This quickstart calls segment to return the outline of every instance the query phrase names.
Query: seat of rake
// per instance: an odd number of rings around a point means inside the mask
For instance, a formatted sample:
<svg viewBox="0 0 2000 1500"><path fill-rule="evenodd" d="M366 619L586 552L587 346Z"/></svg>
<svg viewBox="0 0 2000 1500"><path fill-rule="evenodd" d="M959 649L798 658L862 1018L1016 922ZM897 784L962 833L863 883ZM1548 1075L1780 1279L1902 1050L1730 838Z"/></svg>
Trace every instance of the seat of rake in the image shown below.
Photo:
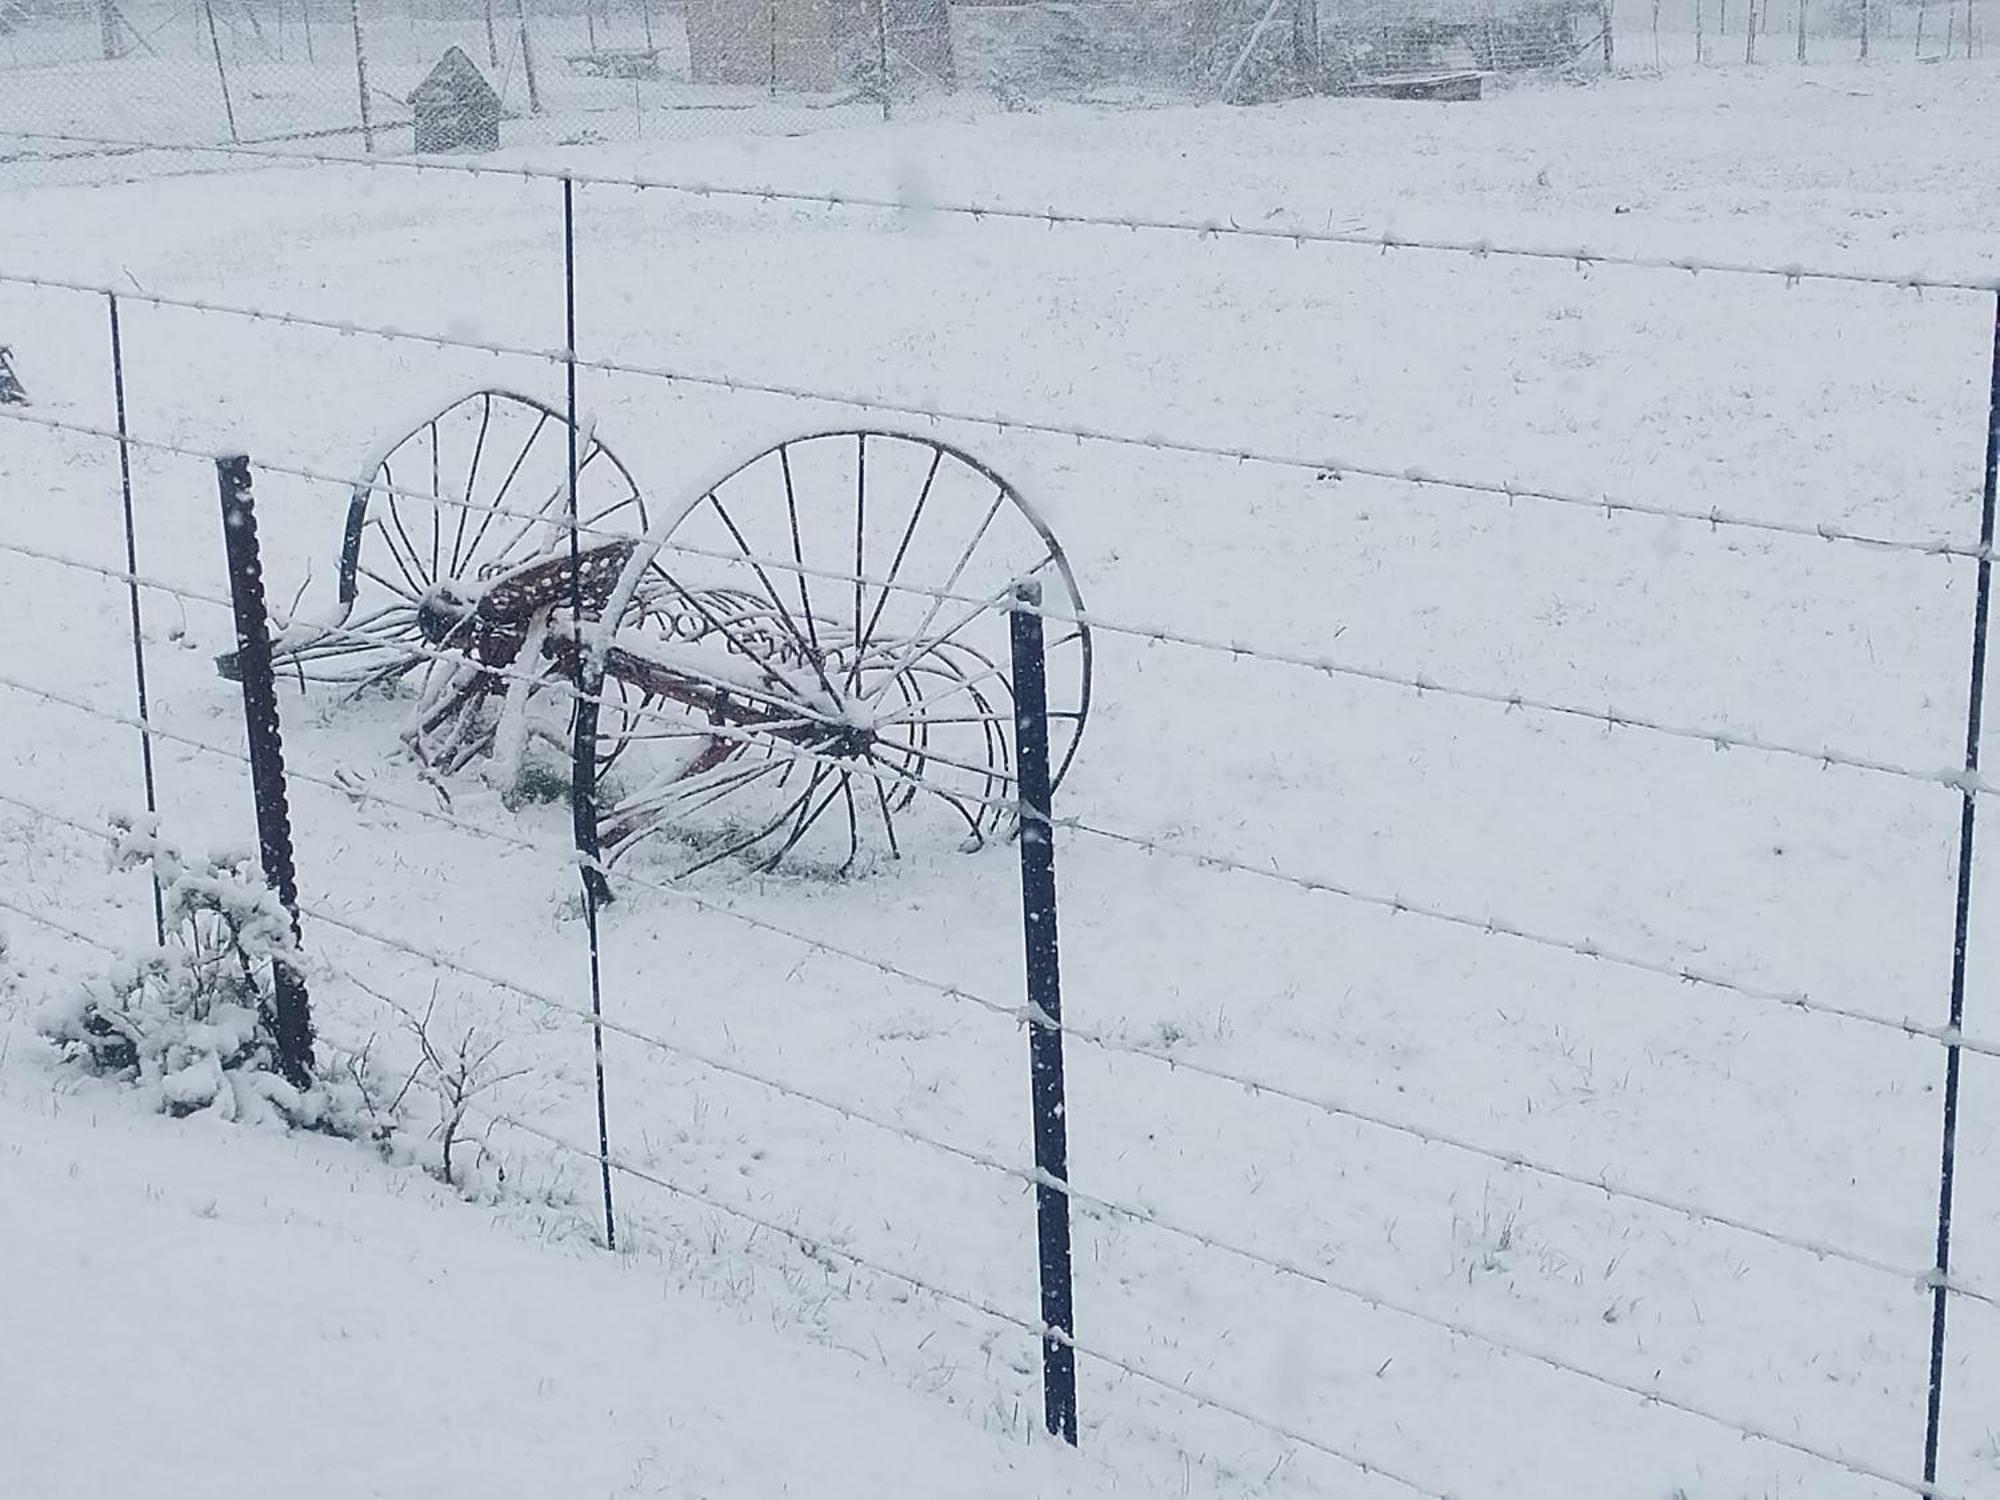
<svg viewBox="0 0 2000 1500"><path fill-rule="evenodd" d="M515 391L479 390L457 399L379 451L351 488L332 614L279 632L272 653L282 676L343 686L353 702L391 693L410 699L401 739L436 774L479 773L515 802L586 790L601 859L609 866L649 839L683 875L734 857L846 873L861 857L898 856L923 840L978 845L1013 825L1017 794L1010 608L1021 581L1042 584L1051 771L1058 782L1074 756L1089 709L1092 645L1071 566L1052 533L1013 486L970 454L929 437L881 430L814 432L760 450L655 514L624 464L588 425L573 429L560 410Z"/></svg>

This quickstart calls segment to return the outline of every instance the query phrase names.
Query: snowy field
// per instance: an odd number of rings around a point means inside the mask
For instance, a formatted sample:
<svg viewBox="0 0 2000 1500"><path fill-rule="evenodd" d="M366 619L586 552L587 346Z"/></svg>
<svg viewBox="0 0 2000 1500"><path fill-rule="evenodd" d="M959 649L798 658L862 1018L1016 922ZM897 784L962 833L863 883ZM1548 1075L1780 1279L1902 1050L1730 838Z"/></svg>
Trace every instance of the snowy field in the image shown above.
<svg viewBox="0 0 2000 1500"><path fill-rule="evenodd" d="M606 1041L611 1140L622 1161L805 1236L807 1246L621 1177L621 1267L600 1256L595 1163L505 1127L489 1138L509 1177L497 1204L469 1204L349 1149L134 1118L128 1101L58 1079L26 1016L104 958L32 921L7 918L0 1197L30 1232L0 1235L0 1319L31 1331L0 1397L0 1443L37 1496L261 1490L262 1481L160 1425L107 1441L101 1410L255 1389L272 1467L319 1453L298 1494L805 1494L1161 1494L1845 1500L1910 1493L1921 1466L1943 1054L1937 1043L1300 887L1296 876L1935 1027L1946 1018L1959 798L1926 777L1960 763L1974 573L1968 561L945 421L935 428L1014 480L1052 522L1095 616L1434 680L1863 754L1923 772L1899 778L1481 704L1099 630L1093 714L1058 813L1162 847L1059 838L1067 1018L1128 1048L1069 1047L1071 1180L1086 1191L1304 1271L1290 1276L1131 1218L1077 1206L1078 1341L1317 1443L1298 1442L1085 1357L1080 1456L1046 1450L1032 1337L854 1266L848 1252L1033 1319L1033 1197L1021 1181L613 1034ZM2000 63L1720 73L1509 93L1466 108L1323 100L1252 111L1076 109L534 156L584 171L891 196L920 206L866 212L587 186L577 196L579 346L593 358L1200 444L1297 453L1915 539L1977 540L1993 296L964 219L924 211L936 199L1976 278L2000 266ZM621 1024L1011 1166L1030 1161L1024 1039L977 1005L737 920L773 923L1008 1005L1022 998L1015 857L928 841L843 879L715 866L676 895L634 884L604 916L605 1010ZM163 156L119 162L116 185L0 185L0 269L530 348L560 345L563 288L556 184ZM510 812L471 775L434 790L396 747L401 708L285 692L302 894L310 908L584 1005L584 942L562 808ZM131 430L147 439L342 475L414 413L480 383L561 399L562 371L545 363L125 303ZM0 688L0 893L119 946L148 939L150 899L92 840L18 803L90 824L141 802L135 734ZM594 1142L590 1033L570 1018L308 918L315 1005L327 1039L404 1044L371 990L421 1008L432 993L505 1034L503 1107L570 1143ZM652 496L680 495L762 441L858 420L852 407L584 370L579 401ZM124 591L92 575L0 553L4 676L122 714L132 703ZM122 568L115 450L14 423L0 430L0 540ZM0 328L44 418L110 424L103 299L0 284ZM241 701L210 663L232 638L224 610L154 592L144 602L155 722L194 741L240 745ZM2000 1310L1953 1301L1939 1493L2000 1497ZM212 466L135 453L140 571L193 593L224 594ZM1954 1273L2000 1293L2000 1075L1966 1056ZM273 595L326 603L345 494L268 474L257 491ZM253 837L242 766L163 740L158 773L165 825L194 844ZM2000 883L1980 876L1970 937L1969 1031L1999 1033ZM1439 1135L1701 1210L1693 1217L1421 1138ZM532 851L400 810L448 799L452 818L531 839ZM1162 1065L1161 1057L1265 1081L1328 1109ZM150 1351L74 1336L86 1304Z"/></svg>

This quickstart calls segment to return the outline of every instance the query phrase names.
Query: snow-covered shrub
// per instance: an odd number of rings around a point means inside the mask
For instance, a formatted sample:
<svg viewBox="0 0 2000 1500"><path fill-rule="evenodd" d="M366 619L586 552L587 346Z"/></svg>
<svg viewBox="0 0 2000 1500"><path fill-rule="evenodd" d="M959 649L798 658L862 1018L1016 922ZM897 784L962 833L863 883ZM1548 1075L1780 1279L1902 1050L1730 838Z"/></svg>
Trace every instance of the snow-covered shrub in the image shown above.
<svg viewBox="0 0 2000 1500"><path fill-rule="evenodd" d="M168 939L164 946L127 957L42 1011L41 1028L77 1067L135 1085L162 1111L178 1117L206 1111L228 1120L267 1121L352 1135L365 1132L362 1090L352 1068L301 1088L288 1081L281 1069L273 1022L272 964L300 961L289 916L243 852L222 852L191 858L162 838L151 819L114 818L116 864L127 869L149 866L162 891Z"/></svg>

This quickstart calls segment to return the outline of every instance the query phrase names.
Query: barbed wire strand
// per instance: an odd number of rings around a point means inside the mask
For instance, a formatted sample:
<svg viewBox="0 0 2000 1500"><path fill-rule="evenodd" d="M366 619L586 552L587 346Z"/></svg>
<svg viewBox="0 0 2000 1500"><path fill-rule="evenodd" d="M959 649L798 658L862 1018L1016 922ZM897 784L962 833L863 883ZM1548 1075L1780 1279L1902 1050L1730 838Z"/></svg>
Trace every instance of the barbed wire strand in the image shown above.
<svg viewBox="0 0 2000 1500"><path fill-rule="evenodd" d="M123 950L117 946L60 920L16 903L4 896L0 896L0 910L4 910L77 941L93 947L114 957L122 956ZM30 808L42 816L55 817L42 809ZM13 797L5 797L8 802L17 802Z"/></svg>
<svg viewBox="0 0 2000 1500"><path fill-rule="evenodd" d="M612 710L627 719L660 722L684 729L688 720L662 710L576 690L572 682L511 665L487 664L442 647L403 642L390 645L366 630L323 622L303 622L322 637L367 644L418 660L477 668L482 674L558 694L564 698ZM22 556L119 581L131 581L173 597L228 608L229 600L197 590L187 590L154 578L136 577L108 567L18 544L0 542L0 552ZM919 777L881 764L868 764L787 743L784 753L790 758L869 778L884 786L943 795ZM754 729L701 723L700 736L742 745L767 746L771 741ZM949 795L957 802L986 811L1016 812L1016 799L998 796L977 796L953 791ZM1013 779L998 772L973 772L974 776L1001 782ZM739 696L771 696L750 693L738 683L728 689Z"/></svg>
<svg viewBox="0 0 2000 1500"><path fill-rule="evenodd" d="M1596 494L1502 480L1437 473L1418 467L1395 468L1326 457L1136 433L1027 417L930 406L862 394L821 390L807 386L574 355L576 368L720 390L826 404L936 423L942 422L1293 470L1333 479L1355 476L1423 488L1438 488L1510 503L1528 500L1603 513L1675 520L1710 527L1851 544L1868 549L1943 556L1974 556L1979 550L1951 540L1883 537L1822 523L1787 521ZM0 282L98 296L115 293L127 302L369 338L528 359L567 367L573 352L266 310L20 273L0 272ZM21 413L4 412L13 420L27 420Z"/></svg>
<svg viewBox="0 0 2000 1500"><path fill-rule="evenodd" d="M1337 1280L1292 1258L1267 1254L1162 1216L1157 1211L1088 1192L1048 1173L1016 1167L986 1153L928 1136L849 1104L822 1096L618 1023L600 1020L588 1012L494 972L479 969L323 912L306 912L334 926L483 983L498 986L592 1026L599 1026L664 1054L679 1057L718 1072L1028 1185L1050 1187L1074 1203L1121 1217L1267 1270L1315 1285L1377 1312L1389 1313L1481 1345L1507 1357L1520 1358L1716 1425L1920 1494L1932 1493L1921 1485L1762 1428L1747 1425L1693 1403L1585 1366L1553 1353L1426 1310L1376 1289ZM1895 1272L1915 1291L1928 1292L1932 1272Z"/></svg>
<svg viewBox="0 0 2000 1500"><path fill-rule="evenodd" d="M1610 707L1596 708L1516 691L1449 682L1424 673L1375 666L1101 618L1090 613L1045 605L1030 609L1045 619L1247 660L1255 660L1440 698L1589 723L1610 730L1625 729L1720 750L1741 750L1934 786L1963 794L2000 795L2000 784L1955 767L1925 768L1839 747L1781 740L1719 725L1679 724L1654 715ZM669 542L661 544L684 554L744 563L803 576L833 578L959 603L993 605L996 599L805 566L791 560ZM375 484L378 492L472 512L482 510L550 524L547 517L394 485ZM117 433L88 425L0 411L0 417L91 438L119 441ZM354 489L358 482L281 463L252 460L258 469L314 483ZM199 450L134 438L132 444L185 457L212 459ZM64 565L91 567L52 553L30 553L17 543L0 547ZM579 526L578 530L629 541L633 536L594 526ZM339 637L344 627L300 622ZM658 719L658 710L623 710Z"/></svg>
<svg viewBox="0 0 2000 1500"><path fill-rule="evenodd" d="M830 1254L1019 1327L1039 1338L1049 1338L1072 1347L1078 1354L1121 1368L1143 1380L1188 1395L1192 1388L1155 1375L1120 1359L1084 1347L1063 1331L1008 1314L967 1296L918 1282L903 1273L764 1218L632 1168L614 1155L610 1166L717 1211L767 1228L792 1242ZM1722 1427L1742 1437L1768 1443L1831 1467L1933 1500L1964 1500L1957 1494L1758 1427L1717 1418L1700 1409L1614 1381L1602 1380L1611 1389ZM475 1112L592 1162L605 1160L598 1153L500 1111L475 1108ZM1198 1401L1325 1452L1324 1444L1249 1413L1210 1400L1204 1395ZM1390 1474L1406 1487L1437 1497L1437 1493ZM1359 1462L1351 1454L1333 1454L1351 1463ZM1481 1341L1477 1334L1463 1334L1474 1341ZM1572 1368L1570 1373L1588 1374Z"/></svg>
<svg viewBox="0 0 2000 1500"><path fill-rule="evenodd" d="M1096 1050L1150 1060L1165 1067L1245 1089L1253 1095L1279 1098L1340 1118L1556 1181L1610 1198L1633 1202L1703 1225L1734 1231L1824 1260L1833 1259L1932 1289L1936 1286L1935 1270L1917 1271L1863 1252L1769 1228L1683 1200L1549 1165L1519 1152L1485 1146L1471 1140L1295 1090L1272 1081L1137 1045L1073 1022L1050 1022L1032 1005L1011 1005L870 956L834 947L814 937L725 908L712 907L676 887L654 887L760 929L986 1011L1019 1026L1039 1021ZM546 853L540 846L465 821L342 786L345 795L378 801L397 809L436 817L454 827ZM328 911L317 909L310 914L369 939L440 965L463 967L454 960L397 939L362 929ZM0 800L97 839L111 838L107 831L0 790ZM1971 1283L1952 1281L1946 1284L1952 1293L2000 1307L2000 1298ZM518 989L511 980L471 973L485 982ZM576 1009L536 995L557 1009ZM1976 1052L1984 1049L1977 1040L1967 1044Z"/></svg>
<svg viewBox="0 0 2000 1500"><path fill-rule="evenodd" d="M1313 893L1333 895L1360 904L1526 942L1530 944L1807 1013L1815 1013L1976 1051L1987 1045L1954 1029L1812 999L1806 992L1755 984L1680 961L1622 953L1592 940L1552 936L1489 915L1481 917L1408 899L1397 893L1370 892L1327 878L1298 875L1215 851L1185 848L1176 842L1100 827L1076 818L1054 818L1055 827L1202 866L1252 875ZM886 767L867 766L795 746L786 753L841 771L868 776L882 784L931 791L921 779ZM574 695L574 685L509 666L483 670L559 693ZM63 699L2 676L1 683L115 722L129 722L93 706ZM114 580L126 581L131 576L99 565L43 553L42 557ZM964 804L1019 812L1015 802L1007 798L962 796ZM751 731L733 732L718 726L705 726L702 733L753 744L764 743ZM465 660L453 653L404 646L396 649L455 663ZM600 696L582 694L581 699L631 714L641 712ZM315 626L326 632L375 639L343 627ZM146 585L172 593L172 587L149 579ZM351 796L358 794L340 783L331 784ZM521 847L539 850L540 846L521 840ZM0 550L27 550L0 543ZM651 715L680 722L655 710ZM148 728L135 718L130 727ZM475 831L482 825L461 823Z"/></svg>
<svg viewBox="0 0 2000 1500"><path fill-rule="evenodd" d="M356 167L532 182L573 182L576 186L662 192L705 198L845 210L964 218L972 221L1169 234L1213 241L1237 240L1460 255L1482 260L1511 259L1556 263L1581 269L1604 267L1777 279L1789 286L1810 282L1925 290L1987 292L2000 289L2000 275L1932 275L1921 270L1904 273L1811 266L1801 262L1769 263L1688 255L1637 255L1595 250L1587 246L1540 246L1508 244L1486 238L1410 235L1384 230L1311 228L1298 223L1247 225L1229 219L1144 215L1111 215L913 194L894 197L865 193L826 192L712 181L687 180L378 156L361 158L330 153L244 145L165 145L115 138L8 129L0 135L142 150L223 155L302 165Z"/></svg>
<svg viewBox="0 0 2000 1500"><path fill-rule="evenodd" d="M505 1112L469 1104L467 1113L506 1126L584 1160L608 1163L614 1171L773 1234L812 1253L831 1256L934 1297L1018 1329L1039 1340L1057 1342L1086 1357L1201 1406L1207 1407L1336 1459L1368 1475L1382 1477L1431 1500L1460 1500L1457 1496L1436 1489L1288 1424L1260 1415L1239 1404L1181 1380L1160 1375L1128 1359L1081 1343L1064 1330L1010 1313L977 1296L952 1289L742 1207L731 1204L636 1165L611 1152L607 1156ZM1957 1500L1938 1493L1938 1500Z"/></svg>
<svg viewBox="0 0 2000 1500"><path fill-rule="evenodd" d="M1520 1358L1641 1400L1649 1406L1663 1406L1747 1438L1789 1450L1823 1464L1925 1496L1944 1496L1946 1492L1828 1450L1747 1422L1740 1422L1648 1386L1640 1386L1549 1352L1497 1336L1465 1322L1423 1310L1379 1291L1340 1282L1297 1261L1265 1254L1164 1218L1152 1210L1085 1192L1049 1174L1018 1168L977 1150L938 1140L845 1103L767 1076L601 1016L490 970L483 970L387 934L379 933L303 901L299 911L315 920L421 960L432 966L508 990L589 1026L618 1034L669 1056L676 1056L723 1074L879 1130L1032 1186L1048 1186L1079 1204L1121 1216L1273 1272L1308 1282L1379 1312L1386 1312L1485 1347L1505 1357ZM106 830L91 830L85 825L0 793L1 798L108 841L115 837ZM612 1154L569 1146L579 1155L608 1164L615 1170L627 1170ZM494 1118L560 1145L560 1140L522 1125L516 1118L494 1114ZM55 921L47 924L103 948L107 945ZM1347 1453L1327 1451L1370 1472L1378 1472L1377 1464L1367 1464ZM0 905L39 920L45 919L1 899ZM964 1300L962 1296L936 1288L923 1288L955 1300ZM859 1264L867 1263L841 1250L837 1253ZM1909 1276L1915 1286L1922 1286L1922 1276ZM869 1266L895 1276L891 1269Z"/></svg>
<svg viewBox="0 0 2000 1500"><path fill-rule="evenodd" d="M1396 913L1408 913L1462 928L1513 938L1533 945L1804 1012L1821 1014L1977 1052L1986 1044L1951 1029L1813 999L1805 992L1755 984L1678 961L1623 953L1592 940L1548 935L1491 916L1480 917L1408 899L1395 893L1368 892L1332 879L1294 874L1213 851L1185 848L1174 842L1100 827L1076 818L1056 818L1055 827L1203 866L1253 875L1305 891L1330 895ZM930 791L920 779L887 768L858 766L848 760L791 747L788 753L846 772L867 775L880 782ZM155 727L3 676L0 683L106 720L142 729ZM573 691L573 686L508 667L487 669L557 692ZM964 797L966 803L1019 811L1009 799ZM117 570L78 561L73 565L114 580L128 577ZM709 726L704 732L759 743L749 730L731 737L721 726ZM348 796L360 795L354 788L338 782L325 783ZM211 753L232 754L184 738ZM540 846L522 839L519 846L540 852ZM467 829L479 830L481 825L451 819ZM149 579L149 586L172 592L171 587ZM457 662L450 653L428 653ZM597 696L600 705L622 707Z"/></svg>

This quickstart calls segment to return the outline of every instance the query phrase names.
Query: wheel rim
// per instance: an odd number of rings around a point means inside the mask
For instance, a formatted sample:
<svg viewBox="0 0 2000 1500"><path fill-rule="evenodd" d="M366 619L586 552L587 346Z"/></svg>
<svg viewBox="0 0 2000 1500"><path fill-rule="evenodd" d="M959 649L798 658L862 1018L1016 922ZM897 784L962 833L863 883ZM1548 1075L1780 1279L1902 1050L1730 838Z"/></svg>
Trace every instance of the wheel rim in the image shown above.
<svg viewBox="0 0 2000 1500"><path fill-rule="evenodd" d="M569 426L563 412L535 398L507 390L487 388L456 399L377 452L352 488L340 562L339 591L350 620L340 679L380 681L397 679L435 654L423 649L416 618L422 603L444 584L472 582L566 543L569 501ZM577 518L586 536L645 534L648 513L635 480L612 450L588 430L577 434Z"/></svg>
<svg viewBox="0 0 2000 1500"><path fill-rule="evenodd" d="M742 854L768 866L795 854L846 870L866 848L900 856L931 826L976 844L1011 826L1015 810L1014 717L1008 614L1014 584L1031 577L1044 586L1052 771L1059 781L1074 758L1090 703L1091 644L1072 570L1052 532L1013 486L972 456L929 437L876 430L812 434L764 451L695 495L642 542L610 604L629 620L643 606L661 651L713 692L728 692L731 718L720 725L701 709L648 693L633 714L629 685L607 676L600 721L578 729L606 776L597 828L607 863L668 828L690 845L684 873Z"/></svg>

